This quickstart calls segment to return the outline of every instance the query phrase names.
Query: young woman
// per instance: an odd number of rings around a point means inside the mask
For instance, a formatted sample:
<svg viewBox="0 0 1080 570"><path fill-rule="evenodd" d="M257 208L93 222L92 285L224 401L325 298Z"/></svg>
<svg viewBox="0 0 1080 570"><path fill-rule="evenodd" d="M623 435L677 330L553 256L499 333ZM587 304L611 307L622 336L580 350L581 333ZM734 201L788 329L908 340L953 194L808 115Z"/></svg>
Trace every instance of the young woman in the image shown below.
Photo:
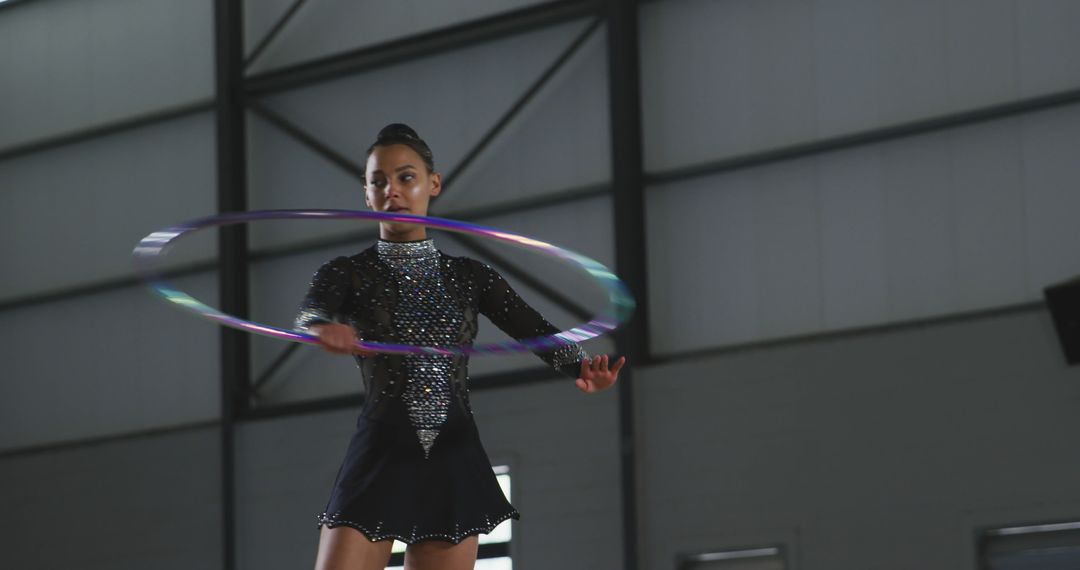
<svg viewBox="0 0 1080 570"><path fill-rule="evenodd" d="M480 313L517 340L559 331L523 301L494 268L470 258L450 256L438 250L421 225L383 222L378 242L354 256L331 259L317 270L296 318L295 328L315 333L325 351L355 355L365 383L365 402L325 510L317 518L321 533L315 570L362 570L386 568L394 538L406 543L406 569L470 570L475 564L479 534L491 532L502 521L520 516L502 493L480 440L468 398L467 356L380 354L352 348L355 340L420 345L463 345L473 343ZM407 125L392 124L383 129L367 152L365 204L376 211L426 215L430 199L442 191L429 146ZM576 344L537 354L542 360L574 379L579 390L590 394L611 387L625 362L624 356L610 366L606 355L591 358Z"/></svg>

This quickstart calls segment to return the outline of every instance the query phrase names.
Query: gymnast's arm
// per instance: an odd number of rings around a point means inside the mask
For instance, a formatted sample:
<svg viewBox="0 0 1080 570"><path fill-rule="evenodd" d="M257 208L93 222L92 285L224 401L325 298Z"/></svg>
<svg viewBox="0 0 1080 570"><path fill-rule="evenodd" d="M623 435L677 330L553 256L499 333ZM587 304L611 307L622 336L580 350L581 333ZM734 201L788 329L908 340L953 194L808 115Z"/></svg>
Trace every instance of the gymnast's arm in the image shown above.
<svg viewBox="0 0 1080 570"><path fill-rule="evenodd" d="M314 274L307 293L300 304L294 322L293 329L317 335L321 347L326 351L337 354L356 354L369 355L374 353L355 348L354 344L357 339L356 331L352 326L335 322L334 318L341 308L351 287L349 278L351 267L348 257L340 256L323 264Z"/></svg>
<svg viewBox="0 0 1080 570"><path fill-rule="evenodd" d="M476 267L475 277L479 288L479 311L486 316L500 329L517 340L558 333L561 330L554 326L521 298L501 275L489 265L474 260ZM588 362L589 356L580 345L574 343L548 351L533 351L547 364L573 378L579 378L583 360Z"/></svg>

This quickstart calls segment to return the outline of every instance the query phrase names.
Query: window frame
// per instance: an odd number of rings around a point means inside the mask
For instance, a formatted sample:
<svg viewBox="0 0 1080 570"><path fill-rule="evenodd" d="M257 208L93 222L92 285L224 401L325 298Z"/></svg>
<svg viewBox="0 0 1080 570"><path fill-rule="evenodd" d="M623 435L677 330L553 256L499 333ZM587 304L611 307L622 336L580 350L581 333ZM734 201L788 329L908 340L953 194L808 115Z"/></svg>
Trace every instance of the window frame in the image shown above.
<svg viewBox="0 0 1080 570"><path fill-rule="evenodd" d="M719 548L713 548L691 552L681 552L676 555L675 570L694 570L694 564L698 562L707 562L710 558L733 560L751 558L761 558L778 557L782 562L785 570L792 570L787 546L782 543L768 543L739 546L727 546Z"/></svg>

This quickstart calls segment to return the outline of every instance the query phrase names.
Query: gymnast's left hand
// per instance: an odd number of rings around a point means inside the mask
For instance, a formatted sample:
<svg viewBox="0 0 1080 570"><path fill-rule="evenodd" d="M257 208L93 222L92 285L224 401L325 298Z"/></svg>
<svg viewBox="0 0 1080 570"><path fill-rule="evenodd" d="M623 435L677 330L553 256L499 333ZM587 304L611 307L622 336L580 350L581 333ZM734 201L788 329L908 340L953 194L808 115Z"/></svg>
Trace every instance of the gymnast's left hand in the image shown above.
<svg viewBox="0 0 1080 570"><path fill-rule="evenodd" d="M577 386L582 392L593 393L607 389L615 383L619 371L625 363L625 357L621 357L609 368L609 360L607 355L600 355L581 361L580 377L576 381Z"/></svg>

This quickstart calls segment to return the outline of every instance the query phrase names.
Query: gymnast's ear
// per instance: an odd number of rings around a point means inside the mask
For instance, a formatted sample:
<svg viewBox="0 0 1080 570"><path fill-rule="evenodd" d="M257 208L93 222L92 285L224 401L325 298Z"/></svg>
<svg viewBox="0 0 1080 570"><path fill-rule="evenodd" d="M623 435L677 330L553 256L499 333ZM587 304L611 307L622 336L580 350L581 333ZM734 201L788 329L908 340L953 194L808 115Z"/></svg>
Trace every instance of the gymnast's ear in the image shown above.
<svg viewBox="0 0 1080 570"><path fill-rule="evenodd" d="M433 197L438 196L441 192L442 187L441 184L441 174L436 172L431 174L430 176L432 187L430 195Z"/></svg>

